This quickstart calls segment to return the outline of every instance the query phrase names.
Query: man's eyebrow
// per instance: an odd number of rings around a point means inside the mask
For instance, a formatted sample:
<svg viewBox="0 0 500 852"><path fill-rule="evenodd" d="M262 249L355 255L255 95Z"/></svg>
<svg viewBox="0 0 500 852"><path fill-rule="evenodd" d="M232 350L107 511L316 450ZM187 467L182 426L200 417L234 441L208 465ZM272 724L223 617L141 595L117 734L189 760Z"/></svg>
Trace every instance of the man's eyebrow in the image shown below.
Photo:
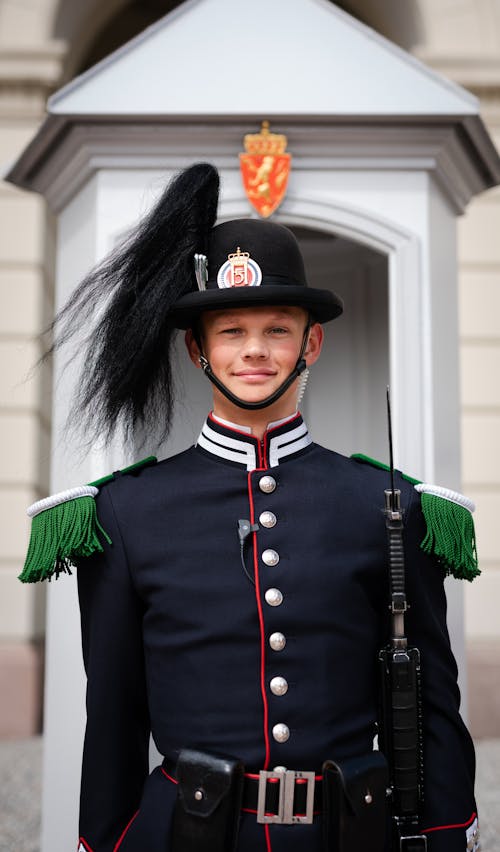
<svg viewBox="0 0 500 852"><path fill-rule="evenodd" d="M218 324L233 323L237 324L245 319L239 314L231 314L225 311L221 312L213 312L213 320L214 324ZM266 317L271 323L279 320L290 319L294 318L295 315L288 311L277 308L276 310L271 309L266 313Z"/></svg>
<svg viewBox="0 0 500 852"><path fill-rule="evenodd" d="M242 319L236 315L219 314L214 317L214 323L236 323Z"/></svg>

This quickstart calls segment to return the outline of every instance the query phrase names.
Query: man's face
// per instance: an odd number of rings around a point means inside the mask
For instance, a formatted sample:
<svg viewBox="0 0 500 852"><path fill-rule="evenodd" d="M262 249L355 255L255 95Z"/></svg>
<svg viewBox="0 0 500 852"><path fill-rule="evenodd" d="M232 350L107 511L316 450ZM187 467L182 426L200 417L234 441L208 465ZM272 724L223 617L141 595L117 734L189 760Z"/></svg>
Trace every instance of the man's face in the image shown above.
<svg viewBox="0 0 500 852"><path fill-rule="evenodd" d="M248 402L258 402L272 394L279 387L295 368L301 348L308 317L304 309L296 307L272 307L265 306L205 312L202 317L201 330L203 351L216 375L232 393ZM311 327L306 353L307 366L313 363L319 355L322 339L322 327L316 323ZM188 331L186 340L191 358L196 365L200 354L192 333ZM294 409L297 389L294 385L284 396L282 406ZM222 403L222 396L216 391L213 399Z"/></svg>

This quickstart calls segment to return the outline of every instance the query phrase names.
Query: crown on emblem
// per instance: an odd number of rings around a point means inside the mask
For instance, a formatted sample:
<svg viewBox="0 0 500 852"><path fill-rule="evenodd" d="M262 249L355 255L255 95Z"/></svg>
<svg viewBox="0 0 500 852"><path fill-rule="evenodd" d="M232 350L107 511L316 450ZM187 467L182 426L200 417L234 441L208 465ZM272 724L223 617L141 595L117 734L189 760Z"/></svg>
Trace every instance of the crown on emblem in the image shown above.
<svg viewBox="0 0 500 852"><path fill-rule="evenodd" d="M282 134L271 133L269 129L269 121L262 121L261 132L257 134L246 134L244 138L244 146L247 153L254 155L279 155L285 152L287 144L287 137Z"/></svg>
<svg viewBox="0 0 500 852"><path fill-rule="evenodd" d="M241 252L239 245L236 252L228 254L228 261L230 262L232 279L232 286L247 286L248 282L248 261L250 256L249 252Z"/></svg>
<svg viewBox="0 0 500 852"><path fill-rule="evenodd" d="M245 258L248 259L250 256L249 252L241 252L241 250L239 246L238 245L236 252L228 254L228 260L232 262L234 258L237 262L237 260Z"/></svg>
<svg viewBox="0 0 500 852"><path fill-rule="evenodd" d="M235 252L228 254L227 260L220 268L217 275L217 283L219 288L255 286L259 286L262 279L262 272L257 262L250 258L250 253L246 251L242 252L240 247L238 246Z"/></svg>

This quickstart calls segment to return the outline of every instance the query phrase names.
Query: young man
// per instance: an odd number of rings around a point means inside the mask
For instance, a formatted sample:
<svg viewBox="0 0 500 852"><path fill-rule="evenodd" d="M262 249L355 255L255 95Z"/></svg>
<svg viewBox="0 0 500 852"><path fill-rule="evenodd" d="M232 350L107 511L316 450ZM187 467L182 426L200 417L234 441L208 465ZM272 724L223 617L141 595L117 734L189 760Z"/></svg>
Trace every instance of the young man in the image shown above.
<svg viewBox="0 0 500 852"><path fill-rule="evenodd" d="M390 639L387 529L383 509L389 474L370 462L342 457L314 444L296 405L304 373L320 357L324 323L342 313L342 303L333 293L308 287L298 244L287 228L256 220L237 220L214 227L216 178L210 166L195 166L179 177L129 244L88 279L68 309L70 318L101 289L112 298L88 348L96 353L80 399L105 432L117 416L131 426L160 411L159 400L172 407L167 363L171 328L184 329L190 359L213 382L213 405L194 448L159 463L152 460L116 474L78 494L58 495L35 516L52 529L60 522L55 571L63 570L68 559L77 562L87 689L87 725L83 758L79 849L89 852L260 852L351 852L393 850L444 852L478 849L474 791L474 755L471 741L460 717L455 663L449 646L443 578L446 572L465 573L471 565L455 553L474 545L453 532L452 555L424 553L419 545L433 530L431 513L425 522L419 492L407 478L395 475L404 511L408 641L420 651L422 667L422 723L404 731L396 760L423 734L423 764L404 766L402 786L424 788L416 811L401 809L403 841L391 839L389 808L406 793L385 791L395 772L373 747L381 691L377 673L379 652ZM452 503L430 494L449 533L460 495L452 495ZM165 760L149 774L149 732ZM34 540L24 579L45 571L37 561ZM68 545L68 528L86 533Z"/></svg>
<svg viewBox="0 0 500 852"><path fill-rule="evenodd" d="M190 328L185 335L190 358L197 367L201 367L202 349L216 375L233 394L247 403L259 402L273 394L294 370L306 334L307 339L303 355L307 368L315 363L320 354L323 340L323 330L320 323L311 323L308 313L304 308L283 305L274 307L263 306L208 312L201 315L199 337ZM269 423L294 416L296 412L299 380L297 377L280 399L264 408L246 410L243 417L241 407L229 399L214 385L213 392L213 414L216 418L234 422L245 420L244 425L257 439L262 440Z"/></svg>

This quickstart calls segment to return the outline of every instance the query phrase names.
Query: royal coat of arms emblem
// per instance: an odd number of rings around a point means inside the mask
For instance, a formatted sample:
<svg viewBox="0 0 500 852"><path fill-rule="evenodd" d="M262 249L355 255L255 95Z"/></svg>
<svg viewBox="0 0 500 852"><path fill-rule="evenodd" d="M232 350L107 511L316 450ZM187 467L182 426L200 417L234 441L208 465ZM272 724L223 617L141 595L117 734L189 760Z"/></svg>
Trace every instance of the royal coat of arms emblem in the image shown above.
<svg viewBox="0 0 500 852"><path fill-rule="evenodd" d="M251 204L263 218L269 217L278 207L285 196L291 164L291 155L286 153L287 139L285 135L270 133L268 121L263 121L260 134L247 134L244 138L245 153L240 153L240 166L245 192Z"/></svg>

